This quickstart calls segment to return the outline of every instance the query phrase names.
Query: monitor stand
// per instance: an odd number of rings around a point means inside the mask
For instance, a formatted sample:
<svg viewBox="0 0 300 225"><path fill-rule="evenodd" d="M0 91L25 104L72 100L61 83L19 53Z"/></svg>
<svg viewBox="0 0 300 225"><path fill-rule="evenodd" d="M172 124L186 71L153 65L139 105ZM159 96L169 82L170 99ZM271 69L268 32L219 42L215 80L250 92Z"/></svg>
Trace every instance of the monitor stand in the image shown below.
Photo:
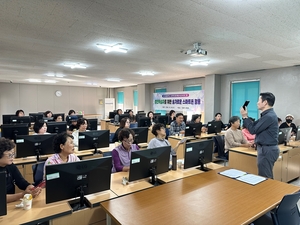
<svg viewBox="0 0 300 225"><path fill-rule="evenodd" d="M204 167L204 164L202 160L199 160L199 165L201 166L196 168L202 171L207 172L211 170L212 169L210 169L206 167Z"/></svg>
<svg viewBox="0 0 300 225"><path fill-rule="evenodd" d="M93 152L94 155L98 154L102 154L102 151L100 150L98 150L97 146L97 142L95 142L94 145L94 154Z"/></svg>
<svg viewBox="0 0 300 225"><path fill-rule="evenodd" d="M40 148L37 146L35 149L35 154L38 162L39 160L40 162Z"/></svg>
<svg viewBox="0 0 300 225"><path fill-rule="evenodd" d="M156 170L155 167L151 167L153 168L150 168L150 177L149 181L152 185L157 186L158 186L165 183L165 182L157 178L156 174Z"/></svg>
<svg viewBox="0 0 300 225"><path fill-rule="evenodd" d="M84 192L83 188L84 188L82 185L77 189L80 194L80 198L78 199L72 200L68 202L70 205L74 213L75 210L76 211L81 210L88 207L91 207L89 203L85 197L84 196Z"/></svg>

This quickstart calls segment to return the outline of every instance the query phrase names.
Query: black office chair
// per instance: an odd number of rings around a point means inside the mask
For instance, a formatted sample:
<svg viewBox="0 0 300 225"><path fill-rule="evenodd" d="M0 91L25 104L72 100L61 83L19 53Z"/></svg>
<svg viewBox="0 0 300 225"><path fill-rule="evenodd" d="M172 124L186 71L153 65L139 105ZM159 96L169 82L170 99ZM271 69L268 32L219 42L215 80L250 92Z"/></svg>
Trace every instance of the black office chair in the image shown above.
<svg viewBox="0 0 300 225"><path fill-rule="evenodd" d="M218 153L218 155L214 158L217 160L223 161L224 162L224 166L226 166L226 162L228 161L228 158L225 153L225 149L224 146L225 148L224 136L222 135L218 135L213 137L214 145L214 153Z"/></svg>
<svg viewBox="0 0 300 225"><path fill-rule="evenodd" d="M300 198L300 192L297 192L297 193L285 195L278 206L271 214L273 222L276 225L299 225L300 223L300 215L299 210L297 204Z"/></svg>
<svg viewBox="0 0 300 225"><path fill-rule="evenodd" d="M43 179L44 168L45 162L39 162L41 163L34 164L32 165L33 177L34 182L34 186L37 186Z"/></svg>

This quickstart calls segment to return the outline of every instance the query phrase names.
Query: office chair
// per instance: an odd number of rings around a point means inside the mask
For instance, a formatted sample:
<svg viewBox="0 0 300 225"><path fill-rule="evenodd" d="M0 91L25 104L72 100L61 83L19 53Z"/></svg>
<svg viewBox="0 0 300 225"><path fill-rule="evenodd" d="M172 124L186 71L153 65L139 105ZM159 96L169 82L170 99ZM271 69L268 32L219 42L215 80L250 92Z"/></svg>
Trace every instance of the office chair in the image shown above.
<svg viewBox="0 0 300 225"><path fill-rule="evenodd" d="M110 143L112 143L112 140L115 134L116 133L110 133L109 140Z"/></svg>
<svg viewBox="0 0 300 225"><path fill-rule="evenodd" d="M271 214L273 222L276 225L287 225L285 224L292 225L299 225L300 223L300 215L299 210L297 204L300 198L300 192L297 192L297 193L285 195L278 206Z"/></svg>
<svg viewBox="0 0 300 225"><path fill-rule="evenodd" d="M228 160L228 159L225 154L225 148L224 150L225 145L224 140L224 136L220 135L216 135L218 136L213 137L214 145L214 153L218 153L218 154L215 158L215 159L220 160L224 162L224 166L226 166L226 164Z"/></svg>
<svg viewBox="0 0 300 225"><path fill-rule="evenodd" d="M34 186L37 186L43 179L44 168L45 162L41 162L39 163L33 164L32 167L33 174Z"/></svg>
<svg viewBox="0 0 300 225"><path fill-rule="evenodd" d="M138 123L130 123L130 128L137 128L138 127Z"/></svg>

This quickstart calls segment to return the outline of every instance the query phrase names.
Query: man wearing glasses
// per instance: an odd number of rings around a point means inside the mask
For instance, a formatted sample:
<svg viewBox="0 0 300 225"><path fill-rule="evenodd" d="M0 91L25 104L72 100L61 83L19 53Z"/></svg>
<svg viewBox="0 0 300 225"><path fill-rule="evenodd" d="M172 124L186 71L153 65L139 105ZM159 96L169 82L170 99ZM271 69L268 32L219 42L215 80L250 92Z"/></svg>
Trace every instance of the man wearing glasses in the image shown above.
<svg viewBox="0 0 300 225"><path fill-rule="evenodd" d="M41 192L41 188L39 187L36 188L25 180L18 169L13 163L13 161L15 154L14 150L15 146L15 144L10 140L2 137L1 139L0 137L0 172L4 172L6 173L6 177L7 199L7 203L10 202L16 201L23 197L26 194L30 194L34 197L38 196ZM23 191L19 193L15 193L15 184L17 185L19 189L23 190Z"/></svg>

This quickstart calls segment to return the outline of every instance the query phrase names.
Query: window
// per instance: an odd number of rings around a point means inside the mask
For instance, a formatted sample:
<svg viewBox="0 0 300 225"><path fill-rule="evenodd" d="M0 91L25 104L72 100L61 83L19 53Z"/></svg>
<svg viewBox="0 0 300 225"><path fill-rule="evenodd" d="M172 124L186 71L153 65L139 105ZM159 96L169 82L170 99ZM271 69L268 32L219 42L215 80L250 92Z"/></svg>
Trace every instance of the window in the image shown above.
<svg viewBox="0 0 300 225"><path fill-rule="evenodd" d="M247 108L248 110L248 116L253 118L257 120L259 116L259 113L257 108L257 104L256 104L258 100L260 91L260 81L255 80L255 81L236 82L232 82L231 105L231 116L240 116L240 108L244 103L247 100L251 101L250 102Z"/></svg>
<svg viewBox="0 0 300 225"><path fill-rule="evenodd" d="M139 91L135 90L133 92L133 111L136 112L137 112L138 108L138 92Z"/></svg>
<svg viewBox="0 0 300 225"><path fill-rule="evenodd" d="M155 93L160 93L167 92L167 89L165 88L155 88ZM161 115L165 115L166 114L166 110L155 110L155 113L161 113Z"/></svg>
<svg viewBox="0 0 300 225"><path fill-rule="evenodd" d="M118 93L117 91L117 109L122 109L123 111L124 103L124 92L123 91L119 91Z"/></svg>
<svg viewBox="0 0 300 225"><path fill-rule="evenodd" d="M198 85L189 85L191 86L186 86L184 87L184 91L195 91L202 90L202 86Z"/></svg>

